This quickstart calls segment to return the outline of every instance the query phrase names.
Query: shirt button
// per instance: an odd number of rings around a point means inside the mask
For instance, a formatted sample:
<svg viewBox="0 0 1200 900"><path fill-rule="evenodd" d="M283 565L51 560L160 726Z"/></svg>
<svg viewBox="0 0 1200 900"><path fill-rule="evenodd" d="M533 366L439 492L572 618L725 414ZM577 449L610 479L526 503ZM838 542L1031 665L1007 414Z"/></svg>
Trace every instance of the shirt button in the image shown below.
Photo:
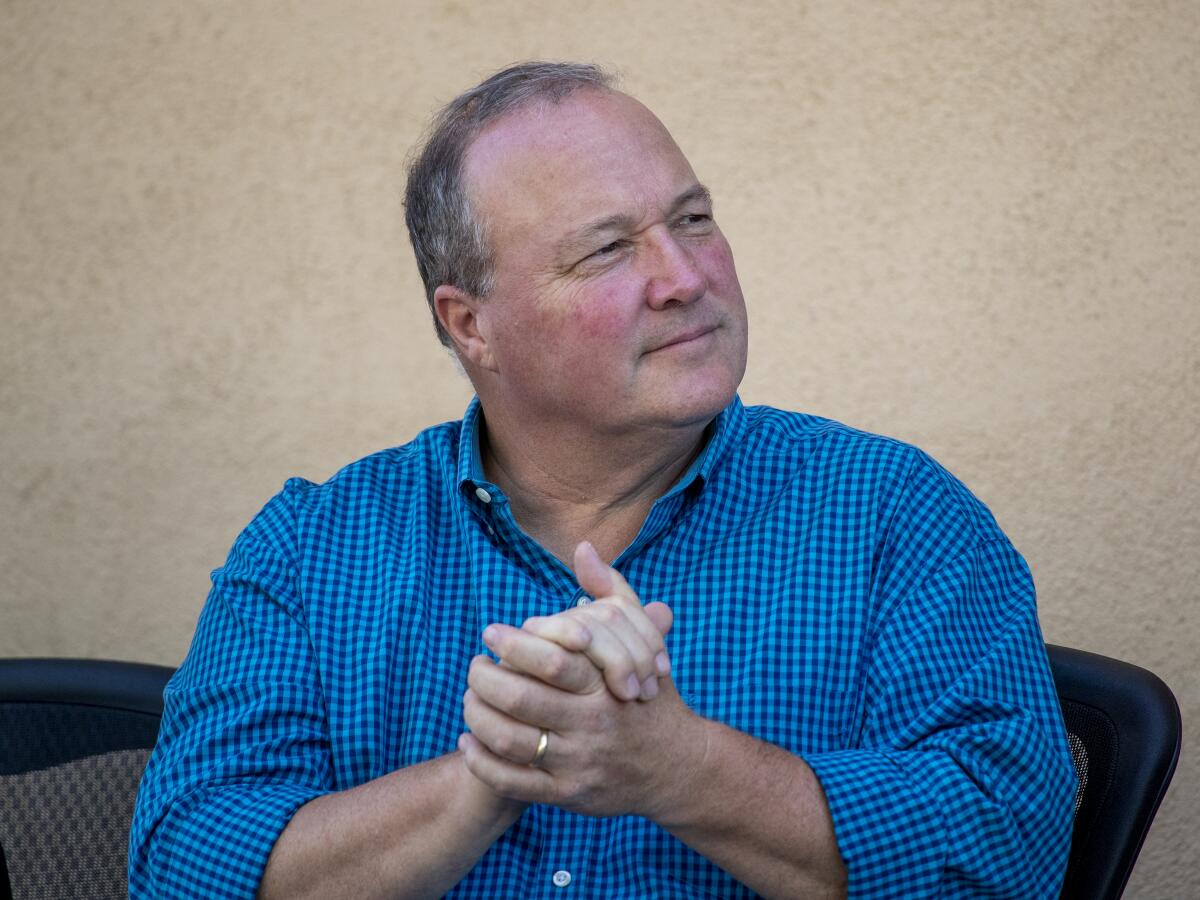
<svg viewBox="0 0 1200 900"><path fill-rule="evenodd" d="M488 491L481 487L476 487L475 493L479 500L485 503L490 503L492 498Z"/></svg>
<svg viewBox="0 0 1200 900"><path fill-rule="evenodd" d="M572 877L568 871L564 870L558 870L553 874L552 879L553 884L560 888L565 888L571 883Z"/></svg>
<svg viewBox="0 0 1200 900"><path fill-rule="evenodd" d="M579 597L576 603L576 607L584 607L592 602L592 598L586 595Z"/></svg>

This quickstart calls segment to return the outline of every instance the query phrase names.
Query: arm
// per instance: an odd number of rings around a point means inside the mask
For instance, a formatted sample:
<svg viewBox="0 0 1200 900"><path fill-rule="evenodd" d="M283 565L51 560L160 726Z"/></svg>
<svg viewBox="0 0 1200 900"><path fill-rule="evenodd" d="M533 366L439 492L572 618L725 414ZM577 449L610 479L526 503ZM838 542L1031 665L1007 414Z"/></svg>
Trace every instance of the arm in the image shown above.
<svg viewBox="0 0 1200 900"><path fill-rule="evenodd" d="M261 898L388 897L439 897L461 880L488 848L516 819L525 805L499 799L464 768L460 754L454 753L395 772L352 789L320 796L303 806L287 825L271 852L259 893Z"/></svg>
<svg viewBox="0 0 1200 900"><path fill-rule="evenodd" d="M983 543L956 557L915 587L892 611L881 629L865 680L864 717L858 739L849 748L805 757L825 788L853 894L888 897L901 889L914 896L970 897L982 895L1021 898L1057 896L1069 846L1075 777L1034 606L1032 585L1023 562L1006 540Z"/></svg>
<svg viewBox="0 0 1200 900"><path fill-rule="evenodd" d="M807 765L791 753L695 715L680 698L670 677L658 679L650 692L625 683L630 671L668 671L661 638L671 627L671 612L662 603L643 606L619 572L604 565L586 543L575 553L575 570L581 586L600 599L590 607L528 622L523 630L494 625L484 632L485 643L505 662L501 667L480 656L473 664L463 710L472 732L459 739L468 766L499 793L531 802L543 802L594 815L638 814L654 821L763 896L844 896L845 875L821 787ZM526 765L543 727L553 734L541 770Z"/></svg>
<svg viewBox="0 0 1200 900"><path fill-rule="evenodd" d="M159 740L139 792L130 842L130 892L133 897L203 896L250 897L262 886L264 896L300 896L303 889L319 896L438 896L452 886L519 814L521 805L503 802L468 774L456 752L336 793L325 701L296 587L293 490L284 489L240 536L223 568L217 571L187 659L168 686Z"/></svg>
<svg viewBox="0 0 1200 900"><path fill-rule="evenodd" d="M932 576L892 612L873 655L866 691L866 725L859 739L844 750L803 758L693 715L668 684L652 702L622 703L607 692L567 697L545 684L521 681L481 659L473 667L466 716L473 733L459 740L470 769L504 795L599 815L638 814L652 819L748 885L767 895L934 895L1050 896L1060 880L1070 824L1071 769L1023 564L1006 541L979 546ZM493 649L520 669L548 681L532 639L505 630ZM539 726L553 731L543 772L532 772L496 749L533 744Z"/></svg>
<svg viewBox="0 0 1200 900"><path fill-rule="evenodd" d="M503 668L480 656L473 663L463 707L471 733L459 737L467 768L500 795L525 802L545 803L594 816L641 815L657 823L764 896L843 896L844 874L822 790L806 764L793 754L695 715L680 698L670 677L661 679L657 696L651 701L623 701L614 696L597 676L581 694L546 682L586 681L582 674L565 675L562 664L540 638L510 628L497 634L494 648L510 664ZM551 731L549 747L540 769L527 764L541 728ZM574 654L573 672L595 667L581 654Z"/></svg>

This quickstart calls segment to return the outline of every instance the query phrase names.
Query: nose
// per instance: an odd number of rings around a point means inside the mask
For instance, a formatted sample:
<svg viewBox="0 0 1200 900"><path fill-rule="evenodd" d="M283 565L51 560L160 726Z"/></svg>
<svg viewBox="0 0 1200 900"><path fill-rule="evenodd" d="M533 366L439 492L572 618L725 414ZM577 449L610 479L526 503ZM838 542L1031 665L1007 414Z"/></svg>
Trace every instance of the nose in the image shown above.
<svg viewBox="0 0 1200 900"><path fill-rule="evenodd" d="M682 243L666 228L653 236L645 255L647 270L646 297L648 304L657 310L673 304L689 304L701 298L707 289L707 279L698 265L691 249Z"/></svg>

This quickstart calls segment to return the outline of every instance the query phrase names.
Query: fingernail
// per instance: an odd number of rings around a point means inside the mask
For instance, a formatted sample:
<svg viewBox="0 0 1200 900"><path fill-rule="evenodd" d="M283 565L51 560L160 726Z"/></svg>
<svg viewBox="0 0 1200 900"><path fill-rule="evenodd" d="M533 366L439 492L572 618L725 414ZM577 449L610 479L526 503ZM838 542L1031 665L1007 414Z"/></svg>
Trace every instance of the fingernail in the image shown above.
<svg viewBox="0 0 1200 900"><path fill-rule="evenodd" d="M647 700L653 699L657 696L658 690L657 677L651 676L641 683L641 693L642 699Z"/></svg>
<svg viewBox="0 0 1200 900"><path fill-rule="evenodd" d="M628 699L636 699L640 696L641 690L641 685L635 674L631 674L627 680L627 689Z"/></svg>
<svg viewBox="0 0 1200 900"><path fill-rule="evenodd" d="M670 662L669 658L665 652L660 652L656 655L655 659L657 670L660 676L666 676L670 671Z"/></svg>
<svg viewBox="0 0 1200 900"><path fill-rule="evenodd" d="M496 639L498 635L497 629L493 626L490 625L483 630L482 637L483 641L490 646Z"/></svg>

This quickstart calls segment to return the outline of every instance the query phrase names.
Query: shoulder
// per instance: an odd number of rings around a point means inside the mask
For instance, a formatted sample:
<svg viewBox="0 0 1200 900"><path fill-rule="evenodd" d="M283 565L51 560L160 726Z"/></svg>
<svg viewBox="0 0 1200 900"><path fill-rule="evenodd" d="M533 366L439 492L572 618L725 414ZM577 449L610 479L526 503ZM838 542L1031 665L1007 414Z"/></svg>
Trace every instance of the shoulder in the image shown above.
<svg viewBox="0 0 1200 900"><path fill-rule="evenodd" d="M870 496L873 508L882 516L916 527L957 533L965 542L983 542L1004 538L989 510L944 466L920 448L896 438L864 431L828 418L764 406L746 407L746 426L739 446L731 456L744 471L778 468L806 488L808 493L826 497L830 502L853 505Z"/></svg>
<svg viewBox="0 0 1200 900"><path fill-rule="evenodd" d="M901 486L922 454L915 447L895 439L859 430L827 418L765 406L744 407L742 423L723 458L722 473L749 488L756 486L772 495L781 490L799 490L811 500L819 496L832 500L869 495L876 498L895 491Z"/></svg>
<svg viewBox="0 0 1200 900"><path fill-rule="evenodd" d="M806 465L813 463L870 469L878 473L906 470L921 451L911 445L893 438L860 430L828 418L766 406L754 406L745 408L746 424L744 447L752 454L765 455L773 452L787 455Z"/></svg>
<svg viewBox="0 0 1200 900"><path fill-rule="evenodd" d="M271 498L250 524L243 535L273 544L294 543L303 532L330 531L361 527L385 514L387 519L402 519L416 507L429 504L453 491L461 421L453 421L430 427L405 444L376 452L343 467L325 482L319 483L300 477L289 478L278 493Z"/></svg>

